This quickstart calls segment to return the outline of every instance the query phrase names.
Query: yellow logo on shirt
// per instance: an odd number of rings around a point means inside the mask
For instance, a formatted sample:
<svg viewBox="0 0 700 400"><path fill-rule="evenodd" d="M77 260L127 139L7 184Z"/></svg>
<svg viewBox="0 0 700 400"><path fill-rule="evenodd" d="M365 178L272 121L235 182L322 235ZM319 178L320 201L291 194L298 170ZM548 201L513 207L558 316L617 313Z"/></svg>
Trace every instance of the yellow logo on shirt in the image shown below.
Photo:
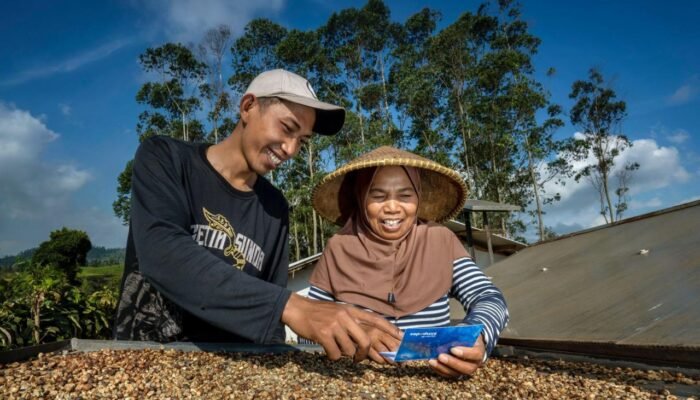
<svg viewBox="0 0 700 400"><path fill-rule="evenodd" d="M229 222L223 215L210 213L206 208L203 208L203 212L204 216L208 222L210 228L224 233L229 239L229 245L224 250L224 256L231 256L234 260L234 264L238 269L242 269L246 263L246 259L236 245L234 240L236 236L234 229Z"/></svg>

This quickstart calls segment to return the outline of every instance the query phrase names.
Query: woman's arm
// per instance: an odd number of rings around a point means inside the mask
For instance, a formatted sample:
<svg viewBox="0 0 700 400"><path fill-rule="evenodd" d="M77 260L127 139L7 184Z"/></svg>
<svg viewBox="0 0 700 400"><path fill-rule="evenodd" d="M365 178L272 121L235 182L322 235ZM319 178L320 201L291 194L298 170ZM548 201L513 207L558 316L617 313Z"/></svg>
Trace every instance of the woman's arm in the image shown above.
<svg viewBox="0 0 700 400"><path fill-rule="evenodd" d="M484 324L483 334L486 347L486 355L490 354L495 346L501 331L505 328L509 318L506 302L501 292L469 257L455 260L453 267L453 283L451 293L464 307L466 314L464 324Z"/></svg>
<svg viewBox="0 0 700 400"><path fill-rule="evenodd" d="M508 319L508 311L501 291L491 283L490 279L485 276L469 257L463 257L454 261L453 270L453 284L450 294L461 302L467 314L463 322L467 324L482 324L484 328L483 332L473 347L454 347L450 349L450 354L440 354L437 359L428 361L430 365L438 374L449 377L457 377L465 375L472 375L485 361L495 346L500 333L507 323Z"/></svg>

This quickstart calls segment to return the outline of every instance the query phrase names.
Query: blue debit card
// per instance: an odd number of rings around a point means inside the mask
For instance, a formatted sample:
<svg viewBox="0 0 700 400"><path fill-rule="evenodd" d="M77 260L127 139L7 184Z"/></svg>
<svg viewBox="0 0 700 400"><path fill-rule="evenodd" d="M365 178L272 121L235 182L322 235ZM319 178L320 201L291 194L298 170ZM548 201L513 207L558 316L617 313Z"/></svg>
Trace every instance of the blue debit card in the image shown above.
<svg viewBox="0 0 700 400"><path fill-rule="evenodd" d="M468 325L444 327L420 328L409 328L405 330L403 338L396 352L379 352L384 357L395 362L431 359L437 358L439 354L450 352L450 348L457 346L472 347L478 338L484 326L480 324L478 325Z"/></svg>

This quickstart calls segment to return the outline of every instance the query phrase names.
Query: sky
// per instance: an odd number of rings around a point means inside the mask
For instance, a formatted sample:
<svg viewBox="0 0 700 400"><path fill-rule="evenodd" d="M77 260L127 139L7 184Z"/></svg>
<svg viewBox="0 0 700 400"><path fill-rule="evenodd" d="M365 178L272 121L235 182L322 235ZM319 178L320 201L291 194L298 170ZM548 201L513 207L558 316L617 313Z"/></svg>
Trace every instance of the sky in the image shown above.
<svg viewBox="0 0 700 400"><path fill-rule="evenodd" d="M145 49L173 41L198 43L205 31L222 23L229 25L237 37L253 18L268 18L288 28L306 30L320 27L334 11L363 6L365 1L273 0L262 2L214 0L90 1L29 1L1 3L0 10L0 68L0 255L15 254L48 239L50 232L63 226L88 232L94 246L125 247L127 229L112 213L118 176L137 148L136 120L143 108L134 101L137 90L150 78L142 72L136 59ZM631 202L626 216L638 215L700 198L700 23L700 2L689 0L669 3L654 1L522 1L523 18L542 43L534 60L537 77L551 94L551 99L568 111L573 103L567 98L573 81L586 78L589 68L598 67L611 82L620 99L626 100L628 113L621 129L634 144L620 156L620 161L638 161L641 165L630 185ZM546 209L545 223L561 234L602 224L596 191L584 181L546 189L561 193L561 200ZM397 23L427 6L441 12L440 28L451 24L461 13L476 10L478 1L433 0L429 1L386 1ZM555 134L560 138L575 136L578 130L568 123ZM551 78L544 73L551 66L557 71Z"/></svg>

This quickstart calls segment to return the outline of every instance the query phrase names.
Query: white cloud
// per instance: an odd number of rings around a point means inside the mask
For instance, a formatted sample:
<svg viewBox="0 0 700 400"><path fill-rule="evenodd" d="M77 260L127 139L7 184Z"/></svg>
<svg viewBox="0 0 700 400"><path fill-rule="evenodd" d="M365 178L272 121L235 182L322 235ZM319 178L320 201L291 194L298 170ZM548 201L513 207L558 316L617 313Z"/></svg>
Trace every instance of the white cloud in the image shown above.
<svg viewBox="0 0 700 400"><path fill-rule="evenodd" d="M675 132L674 133L669 135L668 138L669 141L675 144L681 144L685 142L690 136L688 132L682 129L680 129Z"/></svg>
<svg viewBox="0 0 700 400"><path fill-rule="evenodd" d="M667 98L667 103L671 105L679 105L684 104L694 99L700 91L700 78L698 75L694 75L684 84L675 90L674 93Z"/></svg>
<svg viewBox="0 0 700 400"><path fill-rule="evenodd" d="M44 162L41 158L44 148L51 142L59 138L58 134L52 131L41 121L25 111L0 103L0 170L5 171L0 177L0 184L3 188L3 195L0 199L0 207L3 211L2 218L32 218L40 216L47 207L67 201L70 194L85 185L91 177L89 172L78 168L70 164L53 164Z"/></svg>
<svg viewBox="0 0 700 400"><path fill-rule="evenodd" d="M246 24L260 13L274 13L280 11L284 4L284 0L258 1L201 0L161 0L144 3L150 6L154 15L161 18L165 33L172 39L186 43L191 42L195 43L199 41L207 30L222 24L230 26L234 34L241 34Z"/></svg>
<svg viewBox="0 0 700 400"><path fill-rule="evenodd" d="M72 109L70 105L63 103L59 103L59 108L61 112L64 116L70 116Z"/></svg>
<svg viewBox="0 0 700 400"><path fill-rule="evenodd" d="M691 174L681 165L679 153L675 147L669 147L659 146L654 139L639 139L633 141L633 146L624 150L615 160L615 166L612 172L613 176L610 181L613 186L610 191L613 196L618 183L614 177L615 172L622 170L627 163L639 162L640 168L632 173L632 178L629 184L631 200L629 206L629 211L639 210L645 208L661 208L665 203L663 196L656 195L656 191L674 185L685 183L691 178ZM555 185L553 181L544 186L548 194L560 193L561 200L545 207L545 221L546 225L555 227L559 233L570 230L563 230L566 226L587 228L603 224L605 220L600 213L599 195L590 182L584 177L577 184L573 178L567 178L564 186ZM593 161L592 153L587 160L573 163L576 170ZM643 201L636 201L634 196L652 195L651 200Z"/></svg>
<svg viewBox="0 0 700 400"><path fill-rule="evenodd" d="M11 86L20 84L37 79L44 78L57 74L71 72L85 65L102 59L112 54L112 53L129 44L130 40L123 39L119 39L86 51L72 57L35 68L30 68L9 79L0 82L0 86Z"/></svg>
<svg viewBox="0 0 700 400"><path fill-rule="evenodd" d="M59 140L60 136L47 127L45 122L25 111L8 104L0 102L0 186L2 193L0 204L0 254L14 254L25 249L37 246L41 242L48 239L50 231L65 227L86 230L95 245L123 246L126 230L111 213L81 209L75 206L74 197L92 180L92 173L69 162L47 161L44 153L52 141Z"/></svg>

